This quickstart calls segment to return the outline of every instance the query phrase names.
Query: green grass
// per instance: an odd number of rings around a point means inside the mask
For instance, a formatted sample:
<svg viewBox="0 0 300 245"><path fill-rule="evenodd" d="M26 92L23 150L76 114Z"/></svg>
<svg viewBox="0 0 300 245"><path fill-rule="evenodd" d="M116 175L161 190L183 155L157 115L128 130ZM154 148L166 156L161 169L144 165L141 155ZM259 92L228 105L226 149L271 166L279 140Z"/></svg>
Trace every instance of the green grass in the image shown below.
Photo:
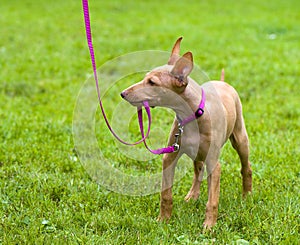
<svg viewBox="0 0 300 245"><path fill-rule="evenodd" d="M244 114L251 143L251 160L253 168L253 195L244 201L241 196L240 166L235 152L227 144L223 151L222 164L221 192L218 223L210 233L201 233L207 199L206 182L202 186L200 200L186 204L183 199L190 187L192 176L192 163L188 173L174 185L174 213L169 224L155 222L159 211L159 194L136 197L122 195L108 190L91 179L76 157L72 133L72 118L77 96L91 69L84 32L81 1L5 1L1 3L0 25L1 29L0 50L0 244L248 244L299 244L300 222L300 155L299 144L300 130L299 86L300 69L300 2L296 0L280 1L181 1L90 1L91 18L98 65L120 55L135 51L151 49L169 51L177 37L184 36L182 51L193 51L195 61L213 79L219 79L222 67L226 69L226 80L239 91L244 107ZM124 171L139 174L160 172L160 159L156 158L152 163L140 165L135 161L128 161L118 167ZM99 133L107 137L98 143L107 156L117 162L123 158L109 141L109 134L99 115L97 120ZM107 100L106 106L110 115L115 106ZM155 125L163 124L163 119L157 114ZM120 100L115 93L110 94L111 101ZM118 93L125 87L120 85L112 91Z"/></svg>

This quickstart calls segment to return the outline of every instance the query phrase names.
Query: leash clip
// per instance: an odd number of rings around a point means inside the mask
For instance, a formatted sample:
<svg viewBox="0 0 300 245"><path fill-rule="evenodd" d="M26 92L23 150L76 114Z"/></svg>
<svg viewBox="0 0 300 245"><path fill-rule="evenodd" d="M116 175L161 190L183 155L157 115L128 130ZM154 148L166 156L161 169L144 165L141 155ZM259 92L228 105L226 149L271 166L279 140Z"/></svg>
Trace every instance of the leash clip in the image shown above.
<svg viewBox="0 0 300 245"><path fill-rule="evenodd" d="M175 134L175 142L172 146L174 150L174 152L175 152L179 151L180 147L179 142L179 140L183 132L183 125L182 127L179 123L178 125L178 133Z"/></svg>
<svg viewBox="0 0 300 245"><path fill-rule="evenodd" d="M180 148L180 145L176 143L175 142L172 146L174 150L174 152L178 152Z"/></svg>

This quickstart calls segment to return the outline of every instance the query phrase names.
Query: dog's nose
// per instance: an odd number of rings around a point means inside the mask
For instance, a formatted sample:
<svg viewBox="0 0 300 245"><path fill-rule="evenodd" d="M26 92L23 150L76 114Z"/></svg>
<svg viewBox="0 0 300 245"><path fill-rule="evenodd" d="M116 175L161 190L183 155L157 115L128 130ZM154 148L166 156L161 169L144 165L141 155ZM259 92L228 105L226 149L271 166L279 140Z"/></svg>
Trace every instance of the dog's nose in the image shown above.
<svg viewBox="0 0 300 245"><path fill-rule="evenodd" d="M125 98L126 94L124 91L122 92L121 92L120 96L123 98Z"/></svg>

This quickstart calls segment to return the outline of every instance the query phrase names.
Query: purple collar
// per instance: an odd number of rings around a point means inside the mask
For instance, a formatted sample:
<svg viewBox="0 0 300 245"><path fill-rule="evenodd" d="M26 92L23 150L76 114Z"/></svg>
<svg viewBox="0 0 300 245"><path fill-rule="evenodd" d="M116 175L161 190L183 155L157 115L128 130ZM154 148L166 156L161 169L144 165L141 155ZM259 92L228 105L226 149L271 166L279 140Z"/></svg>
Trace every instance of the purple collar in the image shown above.
<svg viewBox="0 0 300 245"><path fill-rule="evenodd" d="M190 122L194 120L199 118L200 117L204 114L204 110L206 98L205 95L203 88L202 91L202 97L199 105L197 111L196 109L195 113L186 118L182 120L180 120L177 116L178 123L179 121L179 126L184 126Z"/></svg>

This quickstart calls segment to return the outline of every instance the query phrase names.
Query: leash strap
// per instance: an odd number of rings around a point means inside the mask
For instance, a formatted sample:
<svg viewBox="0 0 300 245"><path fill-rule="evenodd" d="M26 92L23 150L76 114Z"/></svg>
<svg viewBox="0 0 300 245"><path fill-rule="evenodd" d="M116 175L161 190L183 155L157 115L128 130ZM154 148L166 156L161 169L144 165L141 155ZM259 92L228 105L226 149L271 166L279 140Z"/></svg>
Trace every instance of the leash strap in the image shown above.
<svg viewBox="0 0 300 245"><path fill-rule="evenodd" d="M175 143L171 146L166 147L153 150L149 148L146 142L146 140L144 140L144 144L145 146L151 153L156 154L161 154L177 152L180 148L179 142L178 142L180 137L183 132L183 129L185 125L196 119L200 117L204 114L204 110L206 99L204 90L202 88L202 95L200 103L195 113L188 117L183 120L176 119L180 122L179 123L178 126L179 130L177 134L175 134ZM140 128L140 131L143 138L145 138L144 136L143 119L142 108L138 109L138 116ZM148 119L149 119L151 124L151 118L149 105L147 101L144 101L143 103L148 115Z"/></svg>
<svg viewBox="0 0 300 245"><path fill-rule="evenodd" d="M150 149L147 144L146 141L147 140L144 140L144 144L145 146L151 153L155 154L159 154L172 153L176 150L174 146L169 146L167 147L154 150ZM138 108L138 117L140 129L141 134L143 138L145 138L144 136L143 119L143 115L141 107L139 110ZM148 101L144 101L143 103L146 111L148 115L148 118L150 121L151 122L150 108L149 107Z"/></svg>
<svg viewBox="0 0 300 245"><path fill-rule="evenodd" d="M101 110L103 116L107 126L116 139L120 141L122 143L126 145L136 145L145 142L146 138L149 136L151 124L151 120L150 109L148 103L146 103L145 107L148 117L148 129L146 135L142 134L142 139L134 143L130 143L126 142L119 137L113 130L109 122L104 109L101 98L100 93L98 78L96 69L96 65L94 51L92 40L92 35L91 31L90 18L89 11L88 0L82 0L83 9L85 25L87 41L89 49L91 61L92 63L93 72L97 90L97 94L99 103Z"/></svg>

